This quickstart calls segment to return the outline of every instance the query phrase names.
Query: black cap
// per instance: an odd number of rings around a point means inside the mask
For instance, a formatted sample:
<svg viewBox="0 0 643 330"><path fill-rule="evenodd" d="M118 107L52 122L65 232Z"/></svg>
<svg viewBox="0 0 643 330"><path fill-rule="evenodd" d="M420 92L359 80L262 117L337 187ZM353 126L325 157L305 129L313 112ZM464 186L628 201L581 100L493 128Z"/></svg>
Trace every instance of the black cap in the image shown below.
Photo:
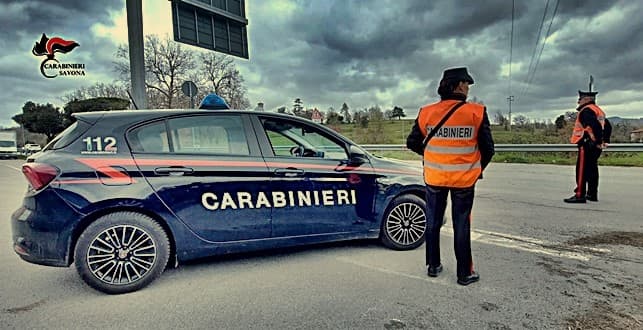
<svg viewBox="0 0 643 330"><path fill-rule="evenodd" d="M595 97L598 92L595 91L591 92L587 92L579 90L578 89L579 97L579 98L588 97Z"/></svg>
<svg viewBox="0 0 643 330"><path fill-rule="evenodd" d="M474 80L473 79L469 74L466 67L461 67L457 68L453 68L445 70L443 74L442 80L446 80L465 81L469 83L470 84L474 84Z"/></svg>

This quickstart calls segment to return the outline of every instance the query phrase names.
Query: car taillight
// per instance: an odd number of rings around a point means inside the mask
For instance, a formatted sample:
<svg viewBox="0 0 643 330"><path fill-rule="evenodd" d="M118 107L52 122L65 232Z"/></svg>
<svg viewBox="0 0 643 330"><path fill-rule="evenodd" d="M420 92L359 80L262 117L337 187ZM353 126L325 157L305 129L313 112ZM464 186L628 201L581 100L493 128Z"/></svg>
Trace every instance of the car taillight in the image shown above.
<svg viewBox="0 0 643 330"><path fill-rule="evenodd" d="M46 186L58 175L59 171L56 167L47 164L39 163L27 163L22 166L22 171L32 188L36 190L40 190Z"/></svg>

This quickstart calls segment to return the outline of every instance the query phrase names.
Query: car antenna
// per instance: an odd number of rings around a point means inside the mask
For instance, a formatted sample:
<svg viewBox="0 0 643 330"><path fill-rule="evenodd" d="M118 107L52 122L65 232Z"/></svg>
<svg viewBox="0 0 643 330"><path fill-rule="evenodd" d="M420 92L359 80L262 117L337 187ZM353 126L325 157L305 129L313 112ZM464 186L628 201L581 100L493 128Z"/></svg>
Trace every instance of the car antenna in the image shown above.
<svg viewBox="0 0 643 330"><path fill-rule="evenodd" d="M137 107L136 103L133 98L129 90L127 90L127 93L130 99L130 100L134 106L135 109L138 110L138 105Z"/></svg>

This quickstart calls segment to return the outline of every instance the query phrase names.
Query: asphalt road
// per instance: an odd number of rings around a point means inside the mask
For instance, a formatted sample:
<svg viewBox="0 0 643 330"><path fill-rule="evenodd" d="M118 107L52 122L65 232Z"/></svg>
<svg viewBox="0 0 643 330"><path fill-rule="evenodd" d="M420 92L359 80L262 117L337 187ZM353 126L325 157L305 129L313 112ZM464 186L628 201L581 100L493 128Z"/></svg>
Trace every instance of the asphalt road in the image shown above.
<svg viewBox="0 0 643 330"><path fill-rule="evenodd" d="M73 268L54 268L29 264L18 258L11 246L10 215L19 205L27 184L19 170L21 161L0 161L0 329L46 328L51 329L175 329L179 328L244 329L621 329L643 328L643 221L643 168L601 167L600 202L568 206L561 201L572 194L574 167L549 165L492 164L478 185L473 218L473 252L475 266L482 280L467 287L457 286L451 232L447 226L442 236L442 257L445 270L438 278L427 278L424 266L424 247L408 252L391 251L373 242L355 242L232 256L202 261L167 270L156 282L139 292L116 296L104 295L84 285Z"/></svg>

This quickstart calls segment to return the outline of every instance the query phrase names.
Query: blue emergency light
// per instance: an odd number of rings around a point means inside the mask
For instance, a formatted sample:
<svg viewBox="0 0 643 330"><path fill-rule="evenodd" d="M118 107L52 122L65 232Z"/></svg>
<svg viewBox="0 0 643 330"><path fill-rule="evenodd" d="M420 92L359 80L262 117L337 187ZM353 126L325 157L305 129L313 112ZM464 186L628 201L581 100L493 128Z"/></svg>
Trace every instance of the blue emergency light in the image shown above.
<svg viewBox="0 0 643 330"><path fill-rule="evenodd" d="M226 109L230 109L230 108L223 98L214 93L211 93L204 97L199 106L199 109L216 110Z"/></svg>

